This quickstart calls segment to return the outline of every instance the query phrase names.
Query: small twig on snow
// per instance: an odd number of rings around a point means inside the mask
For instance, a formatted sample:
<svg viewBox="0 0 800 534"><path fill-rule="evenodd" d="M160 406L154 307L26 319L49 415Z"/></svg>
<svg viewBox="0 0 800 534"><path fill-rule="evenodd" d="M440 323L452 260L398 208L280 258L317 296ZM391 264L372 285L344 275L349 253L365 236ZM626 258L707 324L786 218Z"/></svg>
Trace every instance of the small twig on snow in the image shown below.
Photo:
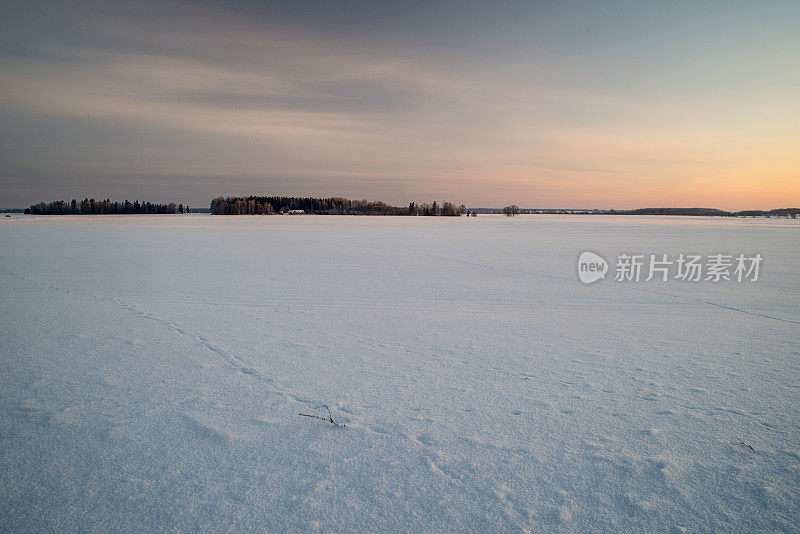
<svg viewBox="0 0 800 534"><path fill-rule="evenodd" d="M329 419L315 415L302 413L299 413L300 416L303 416L318 419L326 421Z"/></svg>
<svg viewBox="0 0 800 534"><path fill-rule="evenodd" d="M346 428L346 424L339 424L333 419L331 411L328 405L324 404L321 406L325 407L328 412L328 418L316 415L301 413L299 413L300 416L304 416L306 417L318 419L329 422L331 424L337 427Z"/></svg>

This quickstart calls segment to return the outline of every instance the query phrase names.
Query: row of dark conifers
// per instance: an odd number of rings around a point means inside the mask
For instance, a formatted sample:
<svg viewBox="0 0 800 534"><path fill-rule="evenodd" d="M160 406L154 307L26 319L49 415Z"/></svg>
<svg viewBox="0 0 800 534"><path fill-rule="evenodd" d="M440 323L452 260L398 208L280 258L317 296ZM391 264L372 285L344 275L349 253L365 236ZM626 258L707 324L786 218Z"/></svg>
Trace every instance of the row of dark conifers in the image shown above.
<svg viewBox="0 0 800 534"><path fill-rule="evenodd" d="M136 200L132 202L128 200L111 202L110 199L98 200L86 198L82 200L73 199L69 202L62 200L46 203L42 202L31 206L25 210L25 214L42 215L94 215L117 214L166 214L189 213L189 206L172 202L165 204L152 203Z"/></svg>

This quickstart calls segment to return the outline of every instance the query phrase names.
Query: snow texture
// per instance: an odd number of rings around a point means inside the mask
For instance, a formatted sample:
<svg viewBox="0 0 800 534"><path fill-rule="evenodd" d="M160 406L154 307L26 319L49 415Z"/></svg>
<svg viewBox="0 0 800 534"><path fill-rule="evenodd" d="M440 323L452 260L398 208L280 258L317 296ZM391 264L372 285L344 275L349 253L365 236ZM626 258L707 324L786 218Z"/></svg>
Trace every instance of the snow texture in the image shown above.
<svg viewBox="0 0 800 534"><path fill-rule="evenodd" d="M800 519L800 227L796 221L633 217L543 216L456 218L282 216L264 217L189 216L17 217L0 221L0 531L491 531L797 531ZM575 271L578 254L588 248L612 260L618 252L763 254L761 279L754 283L660 282L580 284ZM328 416L324 403L342 428L298 413Z"/></svg>

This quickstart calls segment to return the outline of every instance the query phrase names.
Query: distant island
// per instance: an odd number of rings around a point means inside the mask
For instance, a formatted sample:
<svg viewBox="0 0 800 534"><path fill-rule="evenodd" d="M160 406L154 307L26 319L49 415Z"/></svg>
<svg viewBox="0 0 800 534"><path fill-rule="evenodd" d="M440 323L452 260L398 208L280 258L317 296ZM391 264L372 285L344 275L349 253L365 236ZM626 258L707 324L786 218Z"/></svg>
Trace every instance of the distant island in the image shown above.
<svg viewBox="0 0 800 534"><path fill-rule="evenodd" d="M643 208L631 210L609 210L600 212L601 214L618 215L660 215L683 216L707 216L730 217L747 217L770 216L792 216L796 217L800 212L800 208L788 208L776 209L767 211L763 210L748 210L733 212L710 208Z"/></svg>
<svg viewBox="0 0 800 534"><path fill-rule="evenodd" d="M325 215L388 215L457 216L468 214L465 205L458 206L450 202L436 202L419 204L412 202L406 207L391 206L381 201L353 200L340 197L321 198L305 197L261 196L251 196L247 197L218 197L211 201L210 212L215 215L270 215L278 213L299 213Z"/></svg>
<svg viewBox="0 0 800 534"><path fill-rule="evenodd" d="M582 215L651 215L674 216L694 216L739 217L788 217L797 218L800 213L800 208L785 208L769 210L745 210L733 212L712 208L641 208L637 209L627 210L575 209L519 209L518 214L559 214ZM484 214L502 214L506 208L472 208L473 212Z"/></svg>

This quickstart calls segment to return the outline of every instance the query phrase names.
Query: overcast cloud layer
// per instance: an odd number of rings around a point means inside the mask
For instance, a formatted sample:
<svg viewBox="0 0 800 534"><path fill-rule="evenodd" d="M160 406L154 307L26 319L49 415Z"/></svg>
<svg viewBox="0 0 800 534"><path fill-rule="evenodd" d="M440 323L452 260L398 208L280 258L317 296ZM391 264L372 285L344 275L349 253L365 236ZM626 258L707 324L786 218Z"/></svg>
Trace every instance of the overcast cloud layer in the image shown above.
<svg viewBox="0 0 800 534"><path fill-rule="evenodd" d="M182 201L201 207L218 194L300 194L380 199L399 204L444 198L473 206L577 207L708 206L736 209L800 205L800 2L638 2L402 3L386 7L383 2L181 3L4 2L0 12L0 207L23 207L35 201L88 196Z"/></svg>

